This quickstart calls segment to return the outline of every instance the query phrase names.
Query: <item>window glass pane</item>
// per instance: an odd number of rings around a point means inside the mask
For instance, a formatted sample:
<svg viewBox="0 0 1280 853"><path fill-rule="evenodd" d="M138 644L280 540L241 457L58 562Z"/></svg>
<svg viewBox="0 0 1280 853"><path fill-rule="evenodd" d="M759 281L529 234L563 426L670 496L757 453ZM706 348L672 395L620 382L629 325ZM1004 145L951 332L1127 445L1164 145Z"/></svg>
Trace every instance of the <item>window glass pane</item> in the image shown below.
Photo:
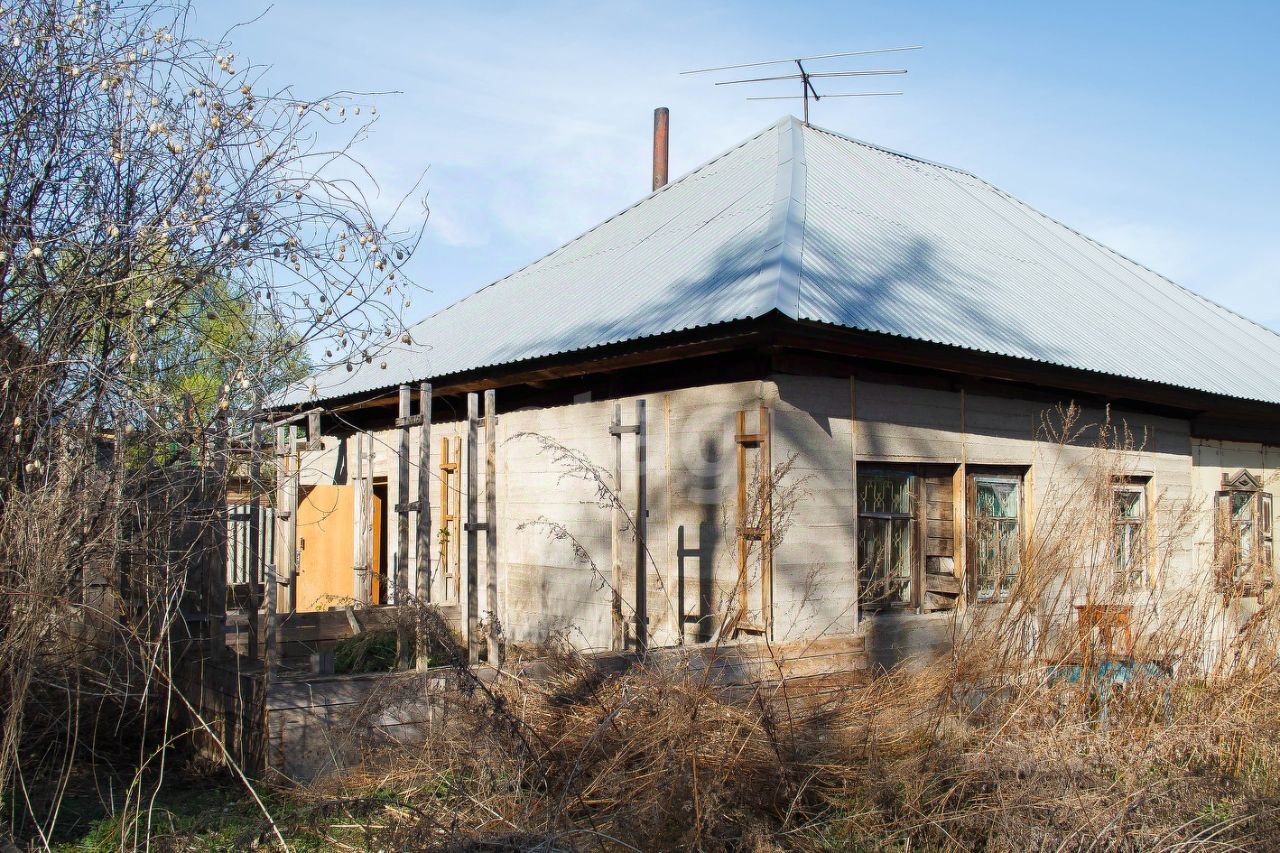
<svg viewBox="0 0 1280 853"><path fill-rule="evenodd" d="M976 538L974 560L978 600L1007 595L1013 588L1020 566L1020 536L1018 515L1020 483L1016 480L1008 478L975 477L974 481Z"/></svg>
<svg viewBox="0 0 1280 853"><path fill-rule="evenodd" d="M912 597L913 537L912 475L903 471L859 471L858 484L860 518L858 530L861 592L863 603L910 603Z"/></svg>
<svg viewBox="0 0 1280 853"><path fill-rule="evenodd" d="M911 475L903 473L889 472L871 472L867 474L859 474L860 511L871 513L900 514L910 515L911 511L910 489Z"/></svg>
<svg viewBox="0 0 1280 853"><path fill-rule="evenodd" d="M1140 519L1144 516L1143 493L1138 489L1117 489L1115 493L1115 506L1117 515L1122 519Z"/></svg>
<svg viewBox="0 0 1280 853"><path fill-rule="evenodd" d="M1145 491L1139 487L1126 486L1113 489L1113 505L1115 516L1112 549L1117 586L1122 589L1140 585L1145 579L1145 570L1141 552L1145 528Z"/></svg>
<svg viewBox="0 0 1280 853"><path fill-rule="evenodd" d="M1240 577L1253 558L1254 544L1253 524L1254 518L1254 494L1246 492L1234 492L1231 499L1232 505L1232 520L1235 533L1236 551L1236 574Z"/></svg>
<svg viewBox="0 0 1280 853"><path fill-rule="evenodd" d="M1018 482L1013 480L990 478L975 478L977 509L979 517L998 518L1018 518Z"/></svg>

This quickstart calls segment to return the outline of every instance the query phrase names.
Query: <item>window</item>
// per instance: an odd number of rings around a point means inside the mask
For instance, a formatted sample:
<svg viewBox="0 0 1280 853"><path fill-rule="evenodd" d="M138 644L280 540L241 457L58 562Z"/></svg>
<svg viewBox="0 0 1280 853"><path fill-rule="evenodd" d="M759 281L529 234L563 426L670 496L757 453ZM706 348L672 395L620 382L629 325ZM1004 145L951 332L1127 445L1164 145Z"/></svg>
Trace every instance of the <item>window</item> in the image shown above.
<svg viewBox="0 0 1280 853"><path fill-rule="evenodd" d="M1111 554L1117 590L1140 589L1147 581L1147 553L1146 544L1147 522L1147 491L1145 481L1130 481L1114 485L1112 494L1113 528Z"/></svg>
<svg viewBox="0 0 1280 853"><path fill-rule="evenodd" d="M916 477L910 473L890 470L865 470L859 469L858 476L858 530L860 565L860 599L864 606L907 605L912 602L914 557L912 544L916 483Z"/></svg>
<svg viewBox="0 0 1280 853"><path fill-rule="evenodd" d="M1216 500L1215 546L1219 585L1221 591L1244 595L1258 595L1272 584L1271 569L1273 565L1272 495L1261 491L1261 482L1247 471L1241 470L1232 475L1224 475Z"/></svg>
<svg viewBox="0 0 1280 853"><path fill-rule="evenodd" d="M1016 583L1021 565L1021 476L1006 474L972 474L969 479L971 523L970 581L972 593L977 601L997 600L1008 596Z"/></svg>

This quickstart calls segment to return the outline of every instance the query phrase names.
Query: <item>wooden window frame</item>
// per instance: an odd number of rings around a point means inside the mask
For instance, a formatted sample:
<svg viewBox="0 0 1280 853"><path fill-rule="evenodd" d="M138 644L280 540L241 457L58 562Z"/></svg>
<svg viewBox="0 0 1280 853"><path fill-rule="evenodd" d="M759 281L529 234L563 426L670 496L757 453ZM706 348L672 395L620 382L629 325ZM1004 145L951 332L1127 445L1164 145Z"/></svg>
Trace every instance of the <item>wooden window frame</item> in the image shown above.
<svg viewBox="0 0 1280 853"><path fill-rule="evenodd" d="M1112 569L1113 583L1116 590L1123 593L1151 589L1155 582L1152 560L1151 478L1146 476L1116 477L1112 485L1111 534L1108 544L1107 559ZM1122 526L1134 527L1138 551L1134 559L1140 566L1141 575L1135 580L1132 566L1123 571L1119 564L1121 544L1117 537ZM1142 510L1140 517L1133 521L1119 517L1116 513L1118 505L1114 499L1122 492L1139 494Z"/></svg>
<svg viewBox="0 0 1280 853"><path fill-rule="evenodd" d="M924 561L921 537L921 525L923 478L917 465L906 465L859 463L855 485L855 508L859 533L856 545L858 597L860 607L867 610L901 610L914 609L920 606ZM899 520L904 518L908 521L909 573L909 595L906 601L868 598L864 596L864 581L862 543L863 533L869 521ZM862 502L861 479L873 476L889 474L908 478L908 498L910 502L910 514L864 512Z"/></svg>
<svg viewBox="0 0 1280 853"><path fill-rule="evenodd" d="M1261 482L1246 470L1241 470L1232 475L1223 475L1221 488L1214 496L1214 563L1218 590L1229 597L1257 597L1261 600L1274 583L1273 495L1262 490ZM1243 560L1238 552L1239 530L1235 520L1236 503L1240 499L1250 508L1250 556Z"/></svg>
<svg viewBox="0 0 1280 853"><path fill-rule="evenodd" d="M965 479L965 502L966 538L964 577L964 586L969 604L989 604L1007 601L1021 579L1026 539L1027 505L1026 485L1028 480L1028 469L1024 466L983 466L972 465L966 466ZM1017 536L1018 568L1013 586L1009 593L1001 594L999 580L997 580L995 595L979 598L977 563L980 551L978 544L977 481L983 479L1000 480L1016 483L1018 496L1017 523Z"/></svg>
<svg viewBox="0 0 1280 853"><path fill-rule="evenodd" d="M953 573L963 550L959 525L962 511L957 502L954 483L962 468L958 464L941 462L866 462L858 462L855 480L855 511L858 533L855 544L855 581L857 585L859 608L868 611L907 611L928 612L953 609L958 602L962 589L961 580ZM910 595L908 601L868 600L864 594L862 555L862 530L867 519L884 515L863 512L858 479L879 473L905 475L911 477L910 496L912 510L909 522L910 571ZM951 508L951 517L938 523L945 524L946 537L951 542L950 553L945 556L951 566L945 574L930 572L932 519L929 498L929 482L943 479Z"/></svg>

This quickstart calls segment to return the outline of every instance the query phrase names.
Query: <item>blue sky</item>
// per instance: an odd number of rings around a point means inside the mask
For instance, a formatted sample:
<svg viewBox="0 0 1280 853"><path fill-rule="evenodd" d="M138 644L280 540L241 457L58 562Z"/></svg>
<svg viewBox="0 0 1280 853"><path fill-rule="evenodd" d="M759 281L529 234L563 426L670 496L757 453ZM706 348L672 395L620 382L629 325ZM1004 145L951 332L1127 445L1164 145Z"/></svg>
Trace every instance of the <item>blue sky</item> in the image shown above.
<svg viewBox="0 0 1280 853"><path fill-rule="evenodd" d="M536 258L648 193L652 108L672 108L672 176L680 175L789 112L800 112L797 101L747 102L741 87L714 87L706 77L681 77L684 69L788 56L915 44L926 49L837 67L908 67L910 75L868 82L866 88L904 89L904 97L834 99L815 105L813 124L971 171L1080 231L1252 319L1280 331L1280 112L1275 107L1279 73L1280 2L1045 3L865 2L754 3L626 2L512 4L301 0L197 0L194 31L213 38L234 23L266 15L233 35L239 61L273 66L267 79L310 97L338 89L398 92L376 98L379 120L358 153L382 186L377 204L389 210L425 168L431 211L426 240L412 263L413 277L431 291L414 302L409 320L416 320Z"/></svg>

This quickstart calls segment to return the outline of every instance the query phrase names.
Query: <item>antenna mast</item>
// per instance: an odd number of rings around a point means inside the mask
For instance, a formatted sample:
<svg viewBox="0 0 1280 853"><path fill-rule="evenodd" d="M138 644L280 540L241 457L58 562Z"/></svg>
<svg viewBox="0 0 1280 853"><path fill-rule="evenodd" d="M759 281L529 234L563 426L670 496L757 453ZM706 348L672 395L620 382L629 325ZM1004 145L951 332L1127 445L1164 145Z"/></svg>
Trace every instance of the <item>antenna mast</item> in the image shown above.
<svg viewBox="0 0 1280 853"><path fill-rule="evenodd" d="M700 74L794 63L799 73L719 81L715 85L753 84L787 80L800 80L802 92L797 96L762 96L748 97L747 100L767 100L802 99L804 123L809 124L809 103L811 98L816 102L825 97L862 97L902 95L901 91L889 92L856 92L819 94L813 84L813 79L840 78L907 74L905 69L810 71L803 63L836 58L917 50L923 47L916 46L841 52L794 58L745 63L680 72L685 75Z"/></svg>

